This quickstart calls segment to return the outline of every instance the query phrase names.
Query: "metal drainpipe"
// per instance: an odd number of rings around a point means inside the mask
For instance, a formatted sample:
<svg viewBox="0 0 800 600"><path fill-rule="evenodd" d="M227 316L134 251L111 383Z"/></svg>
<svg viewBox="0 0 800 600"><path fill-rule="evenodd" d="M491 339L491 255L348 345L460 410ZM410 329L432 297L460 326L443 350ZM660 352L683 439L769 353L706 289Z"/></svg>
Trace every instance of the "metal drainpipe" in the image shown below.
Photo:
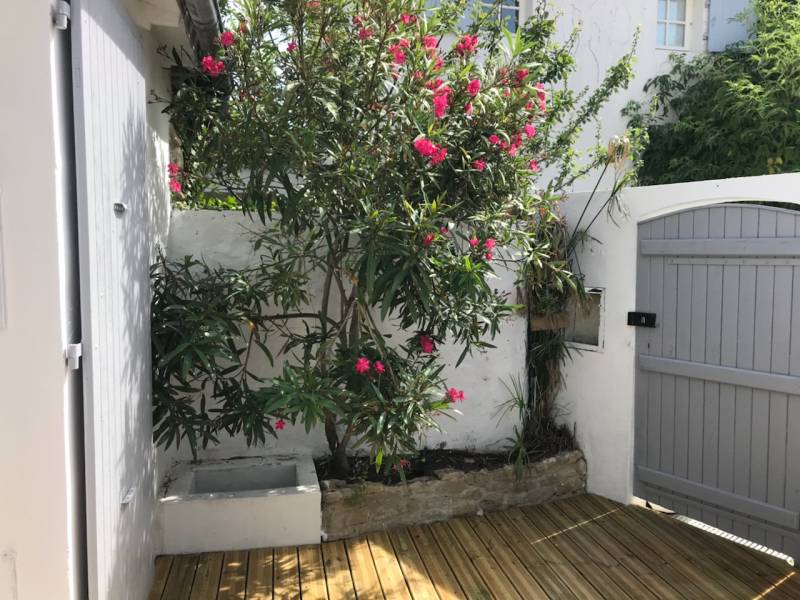
<svg viewBox="0 0 800 600"><path fill-rule="evenodd" d="M195 52L199 55L203 55L211 53L215 42L222 30L221 18L217 0L177 0L183 16L188 34Z"/></svg>

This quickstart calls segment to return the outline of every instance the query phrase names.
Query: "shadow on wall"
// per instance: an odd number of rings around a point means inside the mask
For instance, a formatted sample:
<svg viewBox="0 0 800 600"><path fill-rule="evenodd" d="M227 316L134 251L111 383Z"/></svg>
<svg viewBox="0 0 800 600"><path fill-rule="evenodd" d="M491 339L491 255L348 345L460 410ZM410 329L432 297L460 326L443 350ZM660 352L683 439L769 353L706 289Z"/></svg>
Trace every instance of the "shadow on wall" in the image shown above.
<svg viewBox="0 0 800 600"><path fill-rule="evenodd" d="M150 322L151 291L149 269L156 256L156 245L164 234L170 211L165 179L167 126L158 127L151 123L158 110L147 108L148 60L136 35L116 35L111 29L105 33L120 45L113 52L116 61L125 61L118 80L108 79L108 109L112 114L105 117L107 139L97 145L110 155L87 158L101 193L89 197L90 224L99 228L88 232L94 246L92 297L83 300L91 302L92 318L94 414L86 417L94 422L95 479L97 486L89 510L94 512L99 541L97 561L101 567L98 574L101 597L143 597L147 593L157 541L155 518L156 502L156 461L152 436Z"/></svg>

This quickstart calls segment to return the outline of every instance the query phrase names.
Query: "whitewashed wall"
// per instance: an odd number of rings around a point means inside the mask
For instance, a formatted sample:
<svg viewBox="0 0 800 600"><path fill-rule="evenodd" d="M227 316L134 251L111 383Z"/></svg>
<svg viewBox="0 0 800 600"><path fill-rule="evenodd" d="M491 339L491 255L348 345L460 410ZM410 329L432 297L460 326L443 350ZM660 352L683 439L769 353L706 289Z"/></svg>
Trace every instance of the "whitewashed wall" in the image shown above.
<svg viewBox="0 0 800 600"><path fill-rule="evenodd" d="M627 128L627 121L620 113L630 100L642 101L646 98L642 88L650 78L667 72L669 68L668 57L673 50L659 48L656 40L657 0L619 0L612 2L599 2L595 0L552 0L551 4L561 16L558 22L558 39L566 39L576 25L581 27L581 33L573 54L576 61L576 71L570 81L570 87L577 92L588 86L594 90L602 81L608 68L616 63L630 49L636 30L640 28L640 39L636 54L635 77L628 89L615 94L599 114L601 128L600 139L605 143L613 137L623 135ZM687 54L692 55L705 50L704 36L707 24L707 13L704 0L688 0ZM596 128L589 126L584 131L578 145L579 150L584 151L595 143ZM596 181L590 177L577 182L573 187L576 192L592 190ZM539 0L525 0L524 4L529 5Z"/></svg>
<svg viewBox="0 0 800 600"><path fill-rule="evenodd" d="M80 438L76 435L80 421L79 375L70 375L65 368L64 347L76 330L73 273L69 269L71 238L68 215L71 209L70 106L60 100L69 94L69 36L52 28L50 15L55 3L47 0L3 3L3 18L17 25L6 32L5 42L13 54L4 71L6 82L0 103L0 175L0 241L5 283L4 297L6 320L0 327L0 404L3 416L0 431L0 599L77 598L82 597L82 547Z"/></svg>
<svg viewBox="0 0 800 600"><path fill-rule="evenodd" d="M498 348L467 358L458 368L448 367L444 374L449 384L465 391L468 400L456 406L463 414L440 420L442 433L433 432L422 441L431 448L443 443L447 448L464 448L480 450L497 450L505 445L505 439L511 435L514 421L511 417L504 419L498 427L495 415L498 405L509 397L503 383L509 384L511 377L524 377L526 326L524 318L518 315L505 323L494 343ZM210 263L238 268L258 261L252 250L247 231L258 228L260 224L237 212L188 211L173 213L168 248L169 258L178 259L189 254L205 258ZM278 440L268 439L267 449L310 451L317 455L326 454L327 448L322 430L306 435L302 426L288 427L279 433ZM204 458L258 453L266 451L263 447L247 448L243 439L222 437L222 444L203 453ZM506 272L502 279L498 279L496 287L511 294L510 301L517 302L513 273ZM161 460L165 467L175 458L189 458L188 448L183 448L179 454L172 450L162 453ZM442 350L445 359L453 365L460 354L460 349L445 346ZM273 374L280 369L282 357L273 369L264 371Z"/></svg>
<svg viewBox="0 0 800 600"><path fill-rule="evenodd" d="M627 214L615 224L604 216L597 221L591 232L599 241L585 248L577 255L588 286L605 288L604 341L602 350L575 353L565 369L566 388L558 398L564 421L576 425L578 442L588 458L588 491L626 502L632 498L633 486L635 340L636 328L627 326L627 313L635 310L637 243L637 226L641 221L698 206L728 202L767 201L800 204L800 174L789 174L636 188L626 190L622 202ZM574 222L586 202L586 194L577 194L562 206L568 221ZM605 196L598 194L601 203Z"/></svg>

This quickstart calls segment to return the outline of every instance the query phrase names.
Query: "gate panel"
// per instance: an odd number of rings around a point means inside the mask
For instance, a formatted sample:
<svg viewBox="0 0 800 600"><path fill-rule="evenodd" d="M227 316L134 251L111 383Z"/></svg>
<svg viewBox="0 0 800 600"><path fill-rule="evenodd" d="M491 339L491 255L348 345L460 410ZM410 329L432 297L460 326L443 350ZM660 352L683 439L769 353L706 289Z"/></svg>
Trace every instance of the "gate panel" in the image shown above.
<svg viewBox="0 0 800 600"><path fill-rule="evenodd" d="M769 207L741 205L719 205L661 217L639 225L639 253L637 273L637 310L657 313L657 328L637 331L636 467L635 490L637 495L691 517L800 558L800 462L791 458L800 456L800 213Z"/></svg>
<svg viewBox="0 0 800 600"><path fill-rule="evenodd" d="M148 203L145 59L140 35L117 0L72 0L72 23L76 156L81 291L84 397L88 577L90 600L120 600L146 597L152 572L154 541L153 521L155 502L150 390L149 289L149 251L152 234Z"/></svg>

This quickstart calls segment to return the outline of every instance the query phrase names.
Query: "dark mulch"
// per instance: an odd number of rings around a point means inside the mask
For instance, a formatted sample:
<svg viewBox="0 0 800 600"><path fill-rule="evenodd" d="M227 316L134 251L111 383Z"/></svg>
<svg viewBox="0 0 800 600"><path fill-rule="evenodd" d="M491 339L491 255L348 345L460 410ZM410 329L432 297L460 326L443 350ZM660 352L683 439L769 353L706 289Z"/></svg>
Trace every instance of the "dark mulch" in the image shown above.
<svg viewBox="0 0 800 600"><path fill-rule="evenodd" d="M405 468L405 480L409 481L419 477L432 476L435 471L443 469L454 469L464 472L478 471L482 469L493 470L509 464L509 453L477 453L461 450L423 449L418 456L410 460L410 465ZM345 480L349 483L358 483L366 481L379 482L389 485L400 483L404 480L396 470L389 473L378 473L368 457L362 456L353 456L349 458L351 473ZM342 479L330 471L328 457L315 459L316 470L320 480L333 479ZM541 460L572 448L571 447L553 446L547 449L541 449L530 458L531 461Z"/></svg>

